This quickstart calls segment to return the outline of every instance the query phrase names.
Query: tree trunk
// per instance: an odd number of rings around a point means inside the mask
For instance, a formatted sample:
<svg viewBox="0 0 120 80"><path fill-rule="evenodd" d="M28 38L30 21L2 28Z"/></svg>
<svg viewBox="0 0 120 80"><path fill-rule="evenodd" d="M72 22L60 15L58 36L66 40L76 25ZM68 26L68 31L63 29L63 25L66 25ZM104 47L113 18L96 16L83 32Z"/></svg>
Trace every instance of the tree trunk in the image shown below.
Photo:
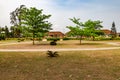
<svg viewBox="0 0 120 80"><path fill-rule="evenodd" d="M94 42L95 38L93 35L93 40Z"/></svg>
<svg viewBox="0 0 120 80"><path fill-rule="evenodd" d="M82 43L82 36L80 36L80 46Z"/></svg>
<svg viewBox="0 0 120 80"><path fill-rule="evenodd" d="M33 45L36 43L34 42L35 40L34 41L35 35L34 31L33 34Z"/></svg>

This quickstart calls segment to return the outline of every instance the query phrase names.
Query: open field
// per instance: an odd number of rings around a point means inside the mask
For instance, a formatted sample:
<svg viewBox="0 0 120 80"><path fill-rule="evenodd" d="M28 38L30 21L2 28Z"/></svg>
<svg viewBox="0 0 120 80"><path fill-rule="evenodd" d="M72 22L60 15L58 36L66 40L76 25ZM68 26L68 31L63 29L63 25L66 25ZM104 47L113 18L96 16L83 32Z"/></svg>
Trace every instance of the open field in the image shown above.
<svg viewBox="0 0 120 80"><path fill-rule="evenodd" d="M61 56L59 57L53 58L47 57L46 52L0 52L0 80L119 80L120 76L120 50L109 50L104 51L77 51L59 52L57 53Z"/></svg>
<svg viewBox="0 0 120 80"><path fill-rule="evenodd" d="M1 41L0 48L1 49L47 49L62 48L94 48L109 47L119 47L120 46L120 42L116 41L82 41L82 45L79 44L79 40L69 40L67 41L58 41L57 43L58 45L57 46L53 46L49 45L50 41L44 42L45 41L37 42L36 41L36 45L32 45L32 41L24 42L13 42L7 43L9 42L4 43L6 42L2 43Z"/></svg>

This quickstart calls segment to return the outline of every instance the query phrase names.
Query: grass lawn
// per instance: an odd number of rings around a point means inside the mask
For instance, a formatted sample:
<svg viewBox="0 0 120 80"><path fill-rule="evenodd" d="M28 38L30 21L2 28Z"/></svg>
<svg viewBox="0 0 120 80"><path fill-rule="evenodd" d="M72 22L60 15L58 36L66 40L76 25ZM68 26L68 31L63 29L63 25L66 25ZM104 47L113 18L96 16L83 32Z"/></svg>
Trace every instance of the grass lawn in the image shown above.
<svg viewBox="0 0 120 80"><path fill-rule="evenodd" d="M80 45L79 40L69 40L67 41L58 41L57 44L59 45L53 46L49 45L50 41L44 42L45 41L36 42L36 45L32 45L32 41L27 41L29 42L25 41L27 42L15 42L15 44L7 43L2 43L1 41L0 49L43 49L58 48L94 48L109 47L115 47L116 45L107 44L109 41L82 41L82 45ZM118 47L120 44L120 43L116 41L119 45L116 46ZM115 43L115 41L111 41L113 43Z"/></svg>
<svg viewBox="0 0 120 80"><path fill-rule="evenodd" d="M85 51L63 52L59 52L57 53L61 56L56 58L51 58L47 57L46 52L6 52L0 52L0 80L119 80L120 76L120 50L109 50L104 51Z"/></svg>

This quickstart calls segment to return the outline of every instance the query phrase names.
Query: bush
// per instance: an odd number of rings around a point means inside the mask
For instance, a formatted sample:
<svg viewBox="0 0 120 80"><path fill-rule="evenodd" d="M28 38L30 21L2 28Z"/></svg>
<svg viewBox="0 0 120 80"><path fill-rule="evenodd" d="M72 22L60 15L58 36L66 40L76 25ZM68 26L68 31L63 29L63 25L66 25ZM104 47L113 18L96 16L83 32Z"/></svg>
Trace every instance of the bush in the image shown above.
<svg viewBox="0 0 120 80"><path fill-rule="evenodd" d="M60 55L56 54L59 52L54 51L56 52L51 51L47 51L48 58L49 57L58 57Z"/></svg>
<svg viewBox="0 0 120 80"><path fill-rule="evenodd" d="M118 38L115 38L115 40L120 40L120 37L116 37Z"/></svg>
<svg viewBox="0 0 120 80"><path fill-rule="evenodd" d="M69 40L71 39L66 37L64 38L62 39L64 40Z"/></svg>
<svg viewBox="0 0 120 80"><path fill-rule="evenodd" d="M4 34L0 34L0 40L5 40L6 39Z"/></svg>
<svg viewBox="0 0 120 80"><path fill-rule="evenodd" d="M25 40L24 38L18 38L18 42L21 42Z"/></svg>
<svg viewBox="0 0 120 80"><path fill-rule="evenodd" d="M57 41L61 39L59 38L47 38L48 41L52 41L57 40Z"/></svg>
<svg viewBox="0 0 120 80"><path fill-rule="evenodd" d="M57 40L54 40L50 42L50 45L57 45L57 42L56 44Z"/></svg>
<svg viewBox="0 0 120 80"><path fill-rule="evenodd" d="M95 40L113 40L113 38L109 37L110 38L102 37L98 37L100 38L95 38Z"/></svg>

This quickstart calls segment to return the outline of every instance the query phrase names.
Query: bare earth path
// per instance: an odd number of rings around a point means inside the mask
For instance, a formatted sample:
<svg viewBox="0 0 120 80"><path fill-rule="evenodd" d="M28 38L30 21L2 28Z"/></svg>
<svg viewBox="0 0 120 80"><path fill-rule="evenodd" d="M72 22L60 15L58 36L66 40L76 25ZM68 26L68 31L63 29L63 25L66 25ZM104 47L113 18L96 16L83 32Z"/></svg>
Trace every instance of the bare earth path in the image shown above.
<svg viewBox="0 0 120 80"><path fill-rule="evenodd" d="M58 49L0 49L0 52L33 52L46 51L50 50L53 51L77 51L90 50L107 50L116 49L120 49L120 47L110 47L108 48L72 48Z"/></svg>
<svg viewBox="0 0 120 80"><path fill-rule="evenodd" d="M52 48L48 49L0 49L0 52L34 52L47 51L49 50L54 51L77 51L90 50L107 50L116 49L120 49L119 45L120 47L120 45L116 43L111 42L109 42L105 44L109 44L119 46L117 47L111 47L97 48L61 48L57 49L59 48L50 49ZM17 43L8 43L6 44L0 44L3 45L8 45L15 44ZM23 42L27 44L28 43L30 42ZM17 44L21 44L22 43L18 43Z"/></svg>

